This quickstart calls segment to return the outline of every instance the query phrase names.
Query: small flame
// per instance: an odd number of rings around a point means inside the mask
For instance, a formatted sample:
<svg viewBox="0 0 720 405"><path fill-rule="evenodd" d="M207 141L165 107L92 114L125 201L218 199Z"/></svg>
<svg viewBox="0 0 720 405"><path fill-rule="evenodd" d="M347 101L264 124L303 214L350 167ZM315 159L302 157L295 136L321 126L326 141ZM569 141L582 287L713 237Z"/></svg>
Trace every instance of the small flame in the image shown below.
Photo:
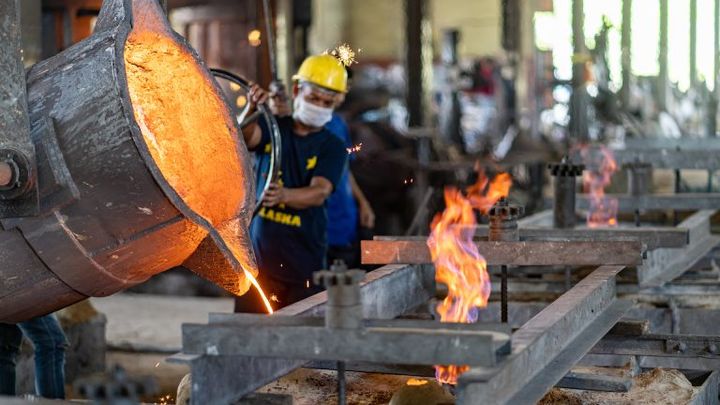
<svg viewBox="0 0 720 405"><path fill-rule="evenodd" d="M357 62L355 58L356 54L362 51L359 48L356 53L347 43L340 45L332 50L326 50L324 54L329 54L337 58L344 66L348 67Z"/></svg>
<svg viewBox="0 0 720 405"><path fill-rule="evenodd" d="M477 321L479 308L486 307L490 295L491 287L486 261L479 252L473 239L476 222L474 209L486 212L498 200L508 194L512 182L508 173L501 173L489 182L483 172L479 172L478 182L467 189L468 198L455 188L446 188L444 195L446 206L445 211L434 218L428 244L436 271L436 281L448 286L448 296L436 307L442 322L473 323ZM436 378L440 383L456 384L458 375L468 370L469 366L459 365L437 365L436 370Z"/></svg>
<svg viewBox="0 0 720 405"><path fill-rule="evenodd" d="M359 143L359 144L352 146L354 147L346 148L348 154L356 153L361 151L362 147L362 143Z"/></svg>
<svg viewBox="0 0 720 405"><path fill-rule="evenodd" d="M618 202L617 198L610 198L605 195L605 187L611 183L612 175L617 171L618 167L611 150L601 145L592 148L586 145L579 148L580 154L587 169L583 173L583 183L584 191L590 195L590 206L586 218L588 227L592 228L603 227L614 227L618 224L617 220Z"/></svg>
<svg viewBox="0 0 720 405"><path fill-rule="evenodd" d="M484 170L478 168L478 178L476 183L466 189L470 203L474 209L479 210L482 214L486 214L495 203L502 198L508 196L512 183L512 177L507 173L499 173L490 181L486 176Z"/></svg>
<svg viewBox="0 0 720 405"><path fill-rule="evenodd" d="M411 378L407 380L406 385L409 386L421 386L425 385L429 383L429 381L424 379Z"/></svg>

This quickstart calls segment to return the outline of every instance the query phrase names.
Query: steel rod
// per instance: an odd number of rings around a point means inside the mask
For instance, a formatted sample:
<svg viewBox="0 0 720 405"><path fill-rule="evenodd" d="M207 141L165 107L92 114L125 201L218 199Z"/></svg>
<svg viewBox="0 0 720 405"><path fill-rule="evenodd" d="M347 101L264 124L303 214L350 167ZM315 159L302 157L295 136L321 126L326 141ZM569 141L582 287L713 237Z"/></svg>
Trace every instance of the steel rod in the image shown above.
<svg viewBox="0 0 720 405"><path fill-rule="evenodd" d="M338 405L346 405L346 383L345 362L339 361L337 364L337 381L338 401Z"/></svg>
<svg viewBox="0 0 720 405"><path fill-rule="evenodd" d="M501 323L508 323L508 266L501 266Z"/></svg>

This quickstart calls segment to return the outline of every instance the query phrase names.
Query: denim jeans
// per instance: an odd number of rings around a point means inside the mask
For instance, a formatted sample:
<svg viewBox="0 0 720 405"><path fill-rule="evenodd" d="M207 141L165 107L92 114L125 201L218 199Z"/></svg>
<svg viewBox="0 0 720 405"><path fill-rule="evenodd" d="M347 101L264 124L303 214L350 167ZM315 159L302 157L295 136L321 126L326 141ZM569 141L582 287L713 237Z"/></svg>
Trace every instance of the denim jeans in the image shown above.
<svg viewBox="0 0 720 405"><path fill-rule="evenodd" d="M16 382L15 369L17 357L19 353L22 335L26 336L34 346L35 371L35 382L36 394L44 398L65 399L64 375L65 355L67 344L65 336L54 314L34 318L16 325L6 324L0 324L0 394L9 395L15 395L15 386Z"/></svg>

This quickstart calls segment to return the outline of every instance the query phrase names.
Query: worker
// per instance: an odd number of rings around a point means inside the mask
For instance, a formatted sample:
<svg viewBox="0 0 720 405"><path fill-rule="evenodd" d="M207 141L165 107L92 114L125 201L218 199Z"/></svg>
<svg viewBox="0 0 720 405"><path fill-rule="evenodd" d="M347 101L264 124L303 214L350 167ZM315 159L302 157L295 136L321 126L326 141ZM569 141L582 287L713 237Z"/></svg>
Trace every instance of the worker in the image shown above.
<svg viewBox="0 0 720 405"><path fill-rule="evenodd" d="M348 154L342 142L323 127L331 120L338 95L347 91L347 74L343 65L332 55L309 56L302 64L293 79L293 112L291 116L277 117L282 143L282 154L279 180L271 184L261 202L262 206L251 225L251 236L260 269L260 283L275 307L284 307L320 291L312 282L312 272L327 268L327 218L326 201L336 187L346 167ZM259 152L256 170L258 184L262 184L268 173L270 154L270 133L264 121L244 127L243 135L248 148ZM236 299L235 312L265 312L258 293L253 290ZM269 95L255 84L249 92L250 109L266 102Z"/></svg>
<svg viewBox="0 0 720 405"><path fill-rule="evenodd" d="M328 245L327 263L332 263L338 259L343 260L349 268L356 268L360 266L359 242L360 229L370 231L374 228L375 220L375 214L368 200L357 183L349 167L343 173L338 185L327 201L328 223ZM342 141L349 154L349 159L352 163L358 148L352 143L349 127L339 111L333 111L331 120L324 127ZM273 96L269 98L269 106L275 116L288 116L293 113L288 102L282 98ZM336 109L344 103L346 93L337 93ZM347 90L350 90L352 82L352 72L351 68L347 68Z"/></svg>
<svg viewBox="0 0 720 405"><path fill-rule="evenodd" d="M67 345L67 341L59 322L53 313L16 324L6 324L0 323L0 395L14 396L16 387L16 361L19 354L23 334L29 339L34 349L35 377L35 389L38 396L53 399L65 399L65 393L65 352Z"/></svg>
<svg viewBox="0 0 720 405"><path fill-rule="evenodd" d="M349 167L344 172L336 189L328 200L328 241L329 245L327 259L328 263L332 263L338 259L342 259L349 268L356 268L360 266L359 243L359 227L369 230L374 229L375 215L370 203L357 183ZM345 120L338 111L335 111L330 122L325 127L342 141L348 151L350 162L354 159L355 153L359 152L359 146L354 145L350 136L350 130ZM340 107L345 100L346 93L338 93L336 105ZM348 68L348 92L352 83L352 70Z"/></svg>

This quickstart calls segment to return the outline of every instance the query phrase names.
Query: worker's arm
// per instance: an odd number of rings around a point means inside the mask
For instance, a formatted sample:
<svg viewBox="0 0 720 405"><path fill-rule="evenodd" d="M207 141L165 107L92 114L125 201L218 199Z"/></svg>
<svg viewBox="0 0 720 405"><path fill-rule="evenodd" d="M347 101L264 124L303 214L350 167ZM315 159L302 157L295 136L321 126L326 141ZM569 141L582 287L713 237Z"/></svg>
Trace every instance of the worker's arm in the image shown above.
<svg viewBox="0 0 720 405"><path fill-rule="evenodd" d="M316 176L311 179L310 185L306 187L296 188L286 188L276 183L272 183L266 193L262 205L270 207L282 204L294 209L304 209L312 207L322 206L333 190L333 185L327 178Z"/></svg>
<svg viewBox="0 0 720 405"><path fill-rule="evenodd" d="M352 195L358 204L360 221L361 226L369 229L373 229L375 224L375 214L370 204L354 178L354 177L351 171L349 174L349 179L352 191Z"/></svg>
<svg viewBox="0 0 720 405"><path fill-rule="evenodd" d="M241 129L244 140L248 149L254 149L259 145L262 139L262 132L256 119L254 122ZM248 116L256 110L258 106L264 104L268 98L268 93L256 84L253 84L248 94L248 101L250 104L248 111Z"/></svg>

